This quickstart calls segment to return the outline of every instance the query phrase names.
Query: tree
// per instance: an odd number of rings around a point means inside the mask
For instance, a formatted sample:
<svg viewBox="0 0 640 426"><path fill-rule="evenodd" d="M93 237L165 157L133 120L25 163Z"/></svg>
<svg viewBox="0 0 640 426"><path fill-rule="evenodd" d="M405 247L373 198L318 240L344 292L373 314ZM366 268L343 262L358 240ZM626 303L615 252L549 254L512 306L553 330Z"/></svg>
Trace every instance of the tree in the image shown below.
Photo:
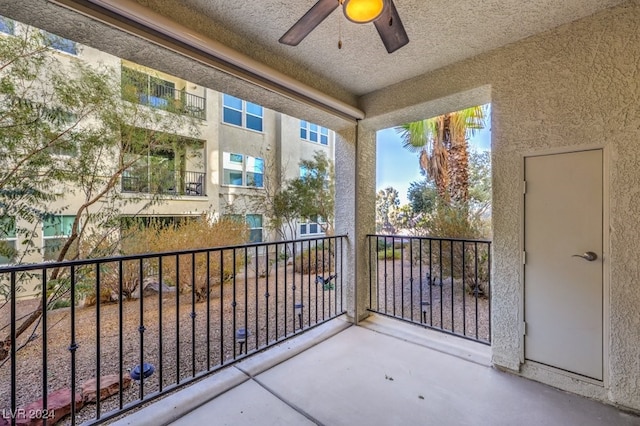
<svg viewBox="0 0 640 426"><path fill-rule="evenodd" d="M329 235L333 234L333 229L335 190L333 164L323 151L316 151L312 160L302 160L299 164L302 176L287 181L278 186L274 182L265 183L265 192L264 198L256 199L253 205L255 211L261 212L267 219L268 226L277 231L282 238L286 238L286 228L290 231L294 239L297 235L297 222L302 219L320 222L324 232ZM265 177L265 182L270 178Z"/></svg>
<svg viewBox="0 0 640 426"><path fill-rule="evenodd" d="M419 162L421 170L426 174L427 178L434 182L439 196L444 202L466 203L468 199L468 150L467 137L468 133L484 127L484 107L477 106L459 111L446 114L432 118L406 124L395 128L403 140L403 146L413 152L419 152Z"/></svg>
<svg viewBox="0 0 640 426"><path fill-rule="evenodd" d="M69 235L55 255L57 261L108 254L103 249L117 250L120 213L126 204L135 203L141 210L160 198L122 197L119 185L124 172L146 158L151 150L175 144L178 130L191 135L196 135L194 121L183 117L170 116L138 104L137 94L128 90L120 80L118 71L107 67L93 68L75 58L63 62L49 49L53 39L44 36L39 30L25 27L18 37L0 37L0 145L3 161L0 171L0 223L4 224L0 231L6 235L10 228L26 245L25 251L8 253L19 263L29 254L41 250L35 243L41 222L50 222L65 209L51 209L53 203L74 196L79 202L75 210L65 212L73 217ZM46 289L47 301L30 314L17 328L16 337L31 328L35 331L42 313L57 300L67 294L71 284L66 269L56 268L51 270ZM10 336L0 342L0 360L5 359L11 340ZM9 292L7 282L0 284L6 297L16 297Z"/></svg>
<svg viewBox="0 0 640 426"><path fill-rule="evenodd" d="M438 194L433 182L427 179L423 179L422 181L416 182L411 182L408 191L407 196L413 212L418 213L430 214L436 206L438 198Z"/></svg>
<svg viewBox="0 0 640 426"><path fill-rule="evenodd" d="M491 156L489 151L476 152L472 151L470 155L469 168L469 182L470 180L469 196L471 211L480 217L484 216L491 207L492 197L491 174Z"/></svg>
<svg viewBox="0 0 640 426"><path fill-rule="evenodd" d="M391 218L394 212L399 208L400 204L399 195L396 189L392 187L388 187L379 191L378 192L376 198L376 224L377 232L387 232L394 233L396 228L392 224Z"/></svg>
<svg viewBox="0 0 640 426"><path fill-rule="evenodd" d="M316 151L312 160L302 160L299 164L302 172L300 177L289 182L288 186L292 191L292 196L299 204L299 212L301 218L320 222L326 235L332 235L334 227L333 223L334 217L335 195L335 187L333 163L323 151Z"/></svg>
<svg viewBox="0 0 640 426"><path fill-rule="evenodd" d="M409 207L401 213L403 217L402 226L410 230L415 235L433 235L465 238L488 237L490 233L490 222L487 214L491 207L491 173L490 152L477 152L471 151L469 159L469 200L467 205L462 208L457 204L443 203L437 194L434 183L427 179L411 183L408 191Z"/></svg>

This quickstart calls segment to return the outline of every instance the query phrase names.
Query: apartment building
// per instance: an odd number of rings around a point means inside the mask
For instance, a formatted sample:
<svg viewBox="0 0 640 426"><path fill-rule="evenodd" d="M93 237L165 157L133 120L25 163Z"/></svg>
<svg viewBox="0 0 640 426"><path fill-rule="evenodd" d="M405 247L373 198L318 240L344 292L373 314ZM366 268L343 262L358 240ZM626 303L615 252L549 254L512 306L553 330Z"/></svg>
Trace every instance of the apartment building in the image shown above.
<svg viewBox="0 0 640 426"><path fill-rule="evenodd" d="M123 197L143 200L123 205L121 215L172 221L203 214L226 215L241 215L250 227L251 242L270 241L278 238L276 232L268 230L266 219L258 207L262 196L306 172L299 167L300 160L311 159L318 150L333 159L335 137L332 131L312 123L279 113L230 94L221 93L159 71L147 68L84 45L43 32L50 42L50 52L63 64L79 61L109 67L121 80L123 93L133 93L135 100L145 108L157 110L162 114L187 117L196 129L196 137L185 128L177 128L173 144L149 149L141 157L139 152L130 154L140 157L122 174L119 190ZM51 205L52 210L61 212L54 219L41 224L38 233L40 252L22 260L32 262L54 259L57 251L70 233L75 212L82 201L78 195L71 194ZM323 234L322 218L315 221L302 220L297 225L297 238L313 237ZM0 37L17 36L27 27L15 21L0 17ZM0 238L4 243L19 251L22 244L10 228ZM143 210L144 200L153 197L159 200ZM12 259L0 256L0 265L10 263ZM61 153L61 155L77 155L77 153Z"/></svg>

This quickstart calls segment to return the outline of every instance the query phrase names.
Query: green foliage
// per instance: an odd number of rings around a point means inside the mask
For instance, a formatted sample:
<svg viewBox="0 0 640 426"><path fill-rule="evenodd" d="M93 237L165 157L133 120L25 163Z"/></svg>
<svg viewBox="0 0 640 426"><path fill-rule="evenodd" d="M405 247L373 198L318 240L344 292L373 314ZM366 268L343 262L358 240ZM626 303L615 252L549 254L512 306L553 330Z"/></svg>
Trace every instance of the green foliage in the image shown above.
<svg viewBox="0 0 640 426"><path fill-rule="evenodd" d="M70 235L57 256L57 260L92 256L86 244L83 251L76 247L88 229L101 229L105 235L116 231L114 219L126 204L137 203L141 210L159 201L159 197L121 197L119 189L120 177L148 155L150 150L176 144L176 133L196 134L194 122L179 116L171 117L138 104L137 99L124 96L118 71L105 66L94 68L76 58L62 58L49 50L50 41L39 30L25 26L18 36L0 37L0 144L4 163L0 173L0 219L14 220L17 238L27 246L14 260L19 263L29 253L37 251L38 231L43 220L64 211L50 208L67 196L80 201L76 210L65 209L63 214L75 216Z"/></svg>
<svg viewBox="0 0 640 426"><path fill-rule="evenodd" d="M49 310L53 310L70 307L71 305L71 300L67 298L63 299L58 299L49 305L48 308Z"/></svg>
<svg viewBox="0 0 640 426"><path fill-rule="evenodd" d="M469 179L470 183L469 192L470 204L473 211L477 214L482 214L491 207L492 192L491 179L491 153L488 151L477 152L473 151L470 153L469 170Z"/></svg>
<svg viewBox="0 0 640 426"><path fill-rule="evenodd" d="M408 192L410 206L404 206L398 210L396 222L399 228L411 230L413 235L458 238L489 238L491 231L489 211L491 207L491 175L490 152L472 152L470 156L470 178L469 199L468 203L454 202L442 202L433 183L426 179L422 181L411 183Z"/></svg>
<svg viewBox="0 0 640 426"><path fill-rule="evenodd" d="M272 184L268 177L265 177L265 196L253 203L255 211L261 212L267 219L267 226L271 229L275 230L285 237L284 228L288 227L292 236L297 236L296 224L299 219L309 219L314 222L322 218L326 224L325 234L331 235L333 231L333 226L335 191L333 164L323 151L316 151L313 160L304 160L299 163L300 168L306 172L302 176L288 181L281 187Z"/></svg>
<svg viewBox="0 0 640 426"><path fill-rule="evenodd" d="M407 196L411 206L412 211L417 214L422 213L430 214L434 210L437 204L438 196L437 191L434 185L431 181L425 179L418 182L411 182L409 187Z"/></svg>
<svg viewBox="0 0 640 426"><path fill-rule="evenodd" d="M388 248L378 251L377 255L378 259L383 260L389 260L394 259L392 260L397 260L401 258L401 253L403 249L402 247L400 248L388 247Z"/></svg>
<svg viewBox="0 0 640 426"><path fill-rule="evenodd" d="M11 222L21 251L8 254L5 245L3 253L12 255L14 263L20 263L31 254L40 251L42 223L60 214L74 217L69 232L63 236L64 243L54 258L60 261L109 254L118 249L119 216L126 205L135 204L130 210L140 211L162 200L158 196L121 196L119 186L123 174L158 147L166 147L177 133L186 136L197 135L195 121L139 105L136 98L127 96L121 89L120 72L106 66L91 67L78 58L53 53L50 48L53 38L46 37L40 30L21 25L15 36L0 36L0 156L2 163L0 170L0 223ZM36 308L19 326L18 335L37 325L42 312L60 301L69 299L70 282L68 268L51 268L48 288L46 305ZM75 200L73 209L66 207L55 209L67 198ZM8 294L7 282L0 282L0 294ZM33 284L30 279L20 281L20 287ZM127 147L144 145L147 149L132 150ZM85 289L76 286L77 293L80 297ZM6 235L8 227L4 225L0 231ZM78 275L78 283L82 284L83 277ZM130 129L146 129L141 132Z"/></svg>
<svg viewBox="0 0 640 426"><path fill-rule="evenodd" d="M390 238L388 242L386 238L378 238L377 241L377 251L380 251L385 250L389 247L392 246L391 240Z"/></svg>
<svg viewBox="0 0 640 426"><path fill-rule="evenodd" d="M334 213L335 188L333 164L323 151L316 151L313 160L304 160L300 162L300 168L307 171L305 175L293 180L288 183L288 187L292 190L291 194L298 206L299 217L307 219L317 220L317 218L322 218L326 221L328 228L324 231L328 234L332 234L333 219Z"/></svg>
<svg viewBox="0 0 640 426"><path fill-rule="evenodd" d="M465 203L468 199L468 190L467 137L484 126L486 106L477 106L398 126L396 130L402 139L404 148L412 152L419 153L419 161L420 169L435 186L442 202L456 201Z"/></svg>
<svg viewBox="0 0 640 426"><path fill-rule="evenodd" d="M376 196L376 232L385 232L394 233L395 229L391 221L391 217L398 208L400 204L399 195L396 189L392 187L388 187L379 191Z"/></svg>

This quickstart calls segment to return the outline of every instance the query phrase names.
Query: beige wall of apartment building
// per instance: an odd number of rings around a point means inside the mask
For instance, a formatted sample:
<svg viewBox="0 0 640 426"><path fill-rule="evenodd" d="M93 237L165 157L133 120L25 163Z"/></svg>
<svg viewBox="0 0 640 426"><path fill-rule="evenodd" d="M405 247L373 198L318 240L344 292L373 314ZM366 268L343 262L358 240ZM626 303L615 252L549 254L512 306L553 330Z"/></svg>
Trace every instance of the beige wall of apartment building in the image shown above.
<svg viewBox="0 0 640 426"><path fill-rule="evenodd" d="M253 103L200 86L180 78L127 61L84 45L62 39L61 50L51 49L51 55L55 55L63 67L70 67L74 61L82 60L92 66L109 68L115 79L121 82L123 89L133 91L142 108L147 108L170 119L177 115L188 117L187 124L173 128L181 148L149 150L147 163L142 160L142 170L152 176L158 158L168 165L169 180L153 189L144 176L132 169L124 172L118 188L124 201L120 210L123 216L172 217L197 216L206 213L218 216L231 214L243 216L252 229L252 239L263 241L277 239L277 232L268 232L262 209L264 196L300 176L300 160L312 160L318 150L333 158L334 136L331 130L262 107ZM32 224L37 233L35 245L44 249L48 239L64 240L70 229L70 221L84 201L82 194L76 191L57 188L68 195L49 206L57 212L62 225L55 236L45 229L44 224ZM295 234L287 237L310 237L320 235L322 230L318 223L300 223ZM40 262L44 254L36 252L24 258L23 262ZM105 155L105 165L118 166L110 163L117 155ZM28 28L15 22L15 34ZM89 210L94 213L102 207L97 203ZM25 248L17 239L13 242L19 250ZM51 254L43 258L53 260ZM153 199L152 205L144 208Z"/></svg>

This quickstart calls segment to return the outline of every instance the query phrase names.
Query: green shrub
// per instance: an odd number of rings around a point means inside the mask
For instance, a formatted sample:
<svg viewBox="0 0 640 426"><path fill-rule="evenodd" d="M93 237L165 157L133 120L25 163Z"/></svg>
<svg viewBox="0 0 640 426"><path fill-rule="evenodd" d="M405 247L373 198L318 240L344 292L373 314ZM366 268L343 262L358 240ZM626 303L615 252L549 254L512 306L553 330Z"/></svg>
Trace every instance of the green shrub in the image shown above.
<svg viewBox="0 0 640 426"><path fill-rule="evenodd" d="M380 238L379 236L377 239L377 251L387 250L386 249L392 246L392 238L384 237Z"/></svg>
<svg viewBox="0 0 640 426"><path fill-rule="evenodd" d="M401 258L401 256L402 248L396 248L390 247L385 250L378 251L378 259L384 260L385 259L390 260L392 259L397 260Z"/></svg>
<svg viewBox="0 0 640 426"><path fill-rule="evenodd" d="M62 298L54 301L53 303L49 304L48 308L49 310L53 310L70 307L71 305L71 300L67 298Z"/></svg>

